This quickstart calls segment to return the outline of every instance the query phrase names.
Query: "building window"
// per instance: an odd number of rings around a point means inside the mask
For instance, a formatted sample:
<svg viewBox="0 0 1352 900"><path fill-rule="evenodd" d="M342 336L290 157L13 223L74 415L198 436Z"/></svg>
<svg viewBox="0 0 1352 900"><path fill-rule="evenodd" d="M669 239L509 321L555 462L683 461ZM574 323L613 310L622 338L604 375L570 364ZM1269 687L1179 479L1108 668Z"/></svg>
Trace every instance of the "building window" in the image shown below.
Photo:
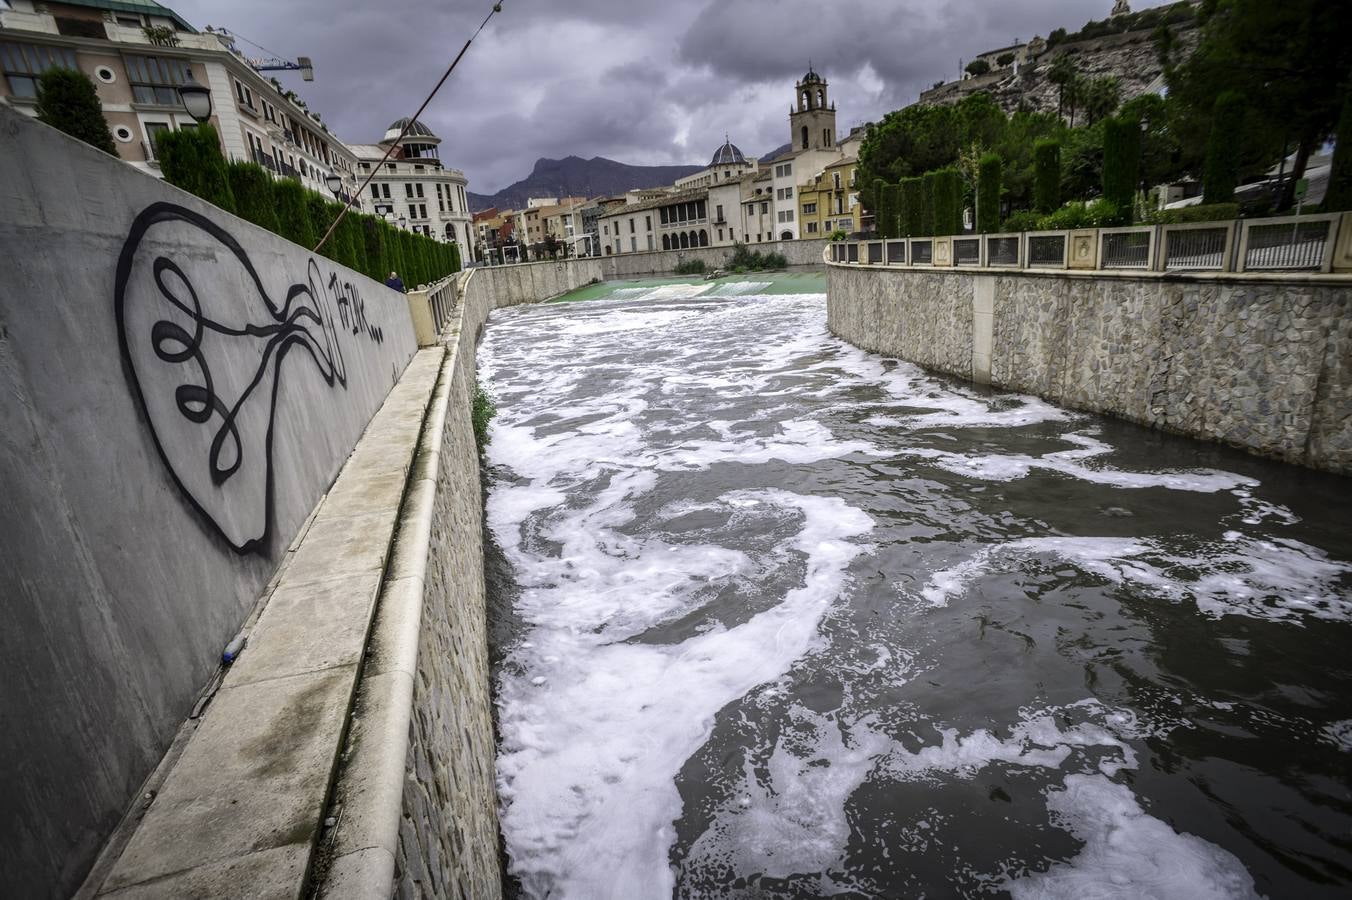
<svg viewBox="0 0 1352 900"><path fill-rule="evenodd" d="M813 203L803 203L802 212L805 215L811 215L817 213L817 205L814 201Z"/></svg>
<svg viewBox="0 0 1352 900"><path fill-rule="evenodd" d="M59 67L77 69L75 52L68 48L49 47L0 41L0 59L12 93L15 97L36 98L37 77L50 68Z"/></svg>
<svg viewBox="0 0 1352 900"><path fill-rule="evenodd" d="M405 183L404 185L406 193L406 199L412 199L414 195L413 192L413 186L409 183Z"/></svg>
<svg viewBox="0 0 1352 900"><path fill-rule="evenodd" d="M129 81L132 85L134 102L177 107L181 106L177 86L186 82L190 67L185 61L158 57L127 55L125 59Z"/></svg>
<svg viewBox="0 0 1352 900"><path fill-rule="evenodd" d="M650 232L647 236L647 248L650 252L654 250L654 237Z"/></svg>
<svg viewBox="0 0 1352 900"><path fill-rule="evenodd" d="M806 232L814 234L818 232L818 223L814 221L806 223Z"/></svg>
<svg viewBox="0 0 1352 900"><path fill-rule="evenodd" d="M169 124L165 122L145 122L144 125L148 141L151 158L155 158L158 154L157 147L157 142L161 135L172 130Z"/></svg>
<svg viewBox="0 0 1352 900"><path fill-rule="evenodd" d="M651 219L651 215L647 215L645 218L645 229L651 231L652 227Z"/></svg>
<svg viewBox="0 0 1352 900"><path fill-rule="evenodd" d="M635 221L632 217L628 220L629 228L629 232L634 235L635 232Z"/></svg>
<svg viewBox="0 0 1352 900"><path fill-rule="evenodd" d="M768 202L762 202L760 212L761 215L766 215L769 211L768 206L769 206Z"/></svg>
<svg viewBox="0 0 1352 900"><path fill-rule="evenodd" d="M720 222L724 220L724 210L723 205L720 204L716 206L716 221ZM721 238L721 228L720 230L720 240Z"/></svg>
<svg viewBox="0 0 1352 900"><path fill-rule="evenodd" d="M663 225L669 224L668 211L668 207L663 207L659 209L660 223Z"/></svg>
<svg viewBox="0 0 1352 900"><path fill-rule="evenodd" d="M415 185L416 196L419 198L423 198L424 196L423 184L420 182Z"/></svg>
<svg viewBox="0 0 1352 900"><path fill-rule="evenodd" d="M637 244L636 237L631 236L630 241L631 249L632 253L637 251Z"/></svg>
<svg viewBox="0 0 1352 900"><path fill-rule="evenodd" d="M256 111L252 94L249 88L243 85L237 78L234 82L235 93L239 103L252 111Z"/></svg>

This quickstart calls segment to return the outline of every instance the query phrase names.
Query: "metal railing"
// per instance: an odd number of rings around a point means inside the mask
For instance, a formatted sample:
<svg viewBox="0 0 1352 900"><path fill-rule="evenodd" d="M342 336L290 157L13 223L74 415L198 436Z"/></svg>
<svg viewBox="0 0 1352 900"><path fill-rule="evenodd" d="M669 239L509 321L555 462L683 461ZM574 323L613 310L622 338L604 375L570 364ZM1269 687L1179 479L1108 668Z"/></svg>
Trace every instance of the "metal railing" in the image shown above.
<svg viewBox="0 0 1352 900"><path fill-rule="evenodd" d="M1311 270L1325 272L1329 271L1338 214L1292 217L1245 221L1240 244L1238 271L1267 270Z"/></svg>
<svg viewBox="0 0 1352 900"><path fill-rule="evenodd" d="M1201 223L1163 227L1161 245L1162 250L1161 267L1165 270L1186 270L1225 271L1229 266L1229 253L1232 246L1233 222Z"/></svg>
<svg viewBox="0 0 1352 900"><path fill-rule="evenodd" d="M992 267L1018 267L1022 261L1020 251L1022 242L1018 234L1002 234L1000 235L986 235L985 242L986 265Z"/></svg>
<svg viewBox="0 0 1352 900"><path fill-rule="evenodd" d="M1123 270L1127 272L1230 272L1295 271L1352 273L1352 212L1245 220L1234 220L1166 225L982 235L972 235L836 242L831 246L830 261L878 265L1042 269ZM936 242L942 243L942 252L936 255Z"/></svg>
<svg viewBox="0 0 1352 900"><path fill-rule="evenodd" d="M1143 228L1127 228L1099 229L1100 240L1099 267L1105 269L1151 269L1155 230L1152 226Z"/></svg>
<svg viewBox="0 0 1352 900"><path fill-rule="evenodd" d="M981 262L981 238L953 238L953 254L954 264L960 266L979 266Z"/></svg>
<svg viewBox="0 0 1352 900"><path fill-rule="evenodd" d="M1068 232L1032 232L1025 235L1027 266L1039 268L1066 268L1068 264Z"/></svg>

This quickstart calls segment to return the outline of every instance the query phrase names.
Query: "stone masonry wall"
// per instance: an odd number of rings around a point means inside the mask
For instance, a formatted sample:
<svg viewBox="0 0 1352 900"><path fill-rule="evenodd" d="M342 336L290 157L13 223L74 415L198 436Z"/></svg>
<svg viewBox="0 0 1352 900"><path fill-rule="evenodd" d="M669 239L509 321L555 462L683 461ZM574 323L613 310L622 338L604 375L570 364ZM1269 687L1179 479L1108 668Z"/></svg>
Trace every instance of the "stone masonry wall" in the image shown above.
<svg viewBox="0 0 1352 900"><path fill-rule="evenodd" d="M481 292L464 308L460 331L448 342L450 383L424 585L424 601L413 702L396 867L395 895L402 900L423 897L499 898L502 886L494 768L495 743L492 729L482 545L482 510L477 449L469 416L475 383L474 338L489 309Z"/></svg>
<svg viewBox="0 0 1352 900"><path fill-rule="evenodd" d="M828 323L833 332L863 348L895 356L962 378L972 378L972 321L972 287L980 278L995 279L993 331L989 353L992 386L1038 395L1068 407L1104 413L1174 433L1225 443L1259 454L1330 471L1352 474L1352 280L1345 276L1159 277L1068 273L1063 275L889 269L832 265L828 267Z"/></svg>
<svg viewBox="0 0 1352 900"><path fill-rule="evenodd" d="M596 259L477 269L462 276L459 307L446 340L450 381L424 583L423 606L396 860L393 893L399 899L446 897L495 900L502 892L487 635L482 539L482 508L478 453L470 418L475 379L475 343L482 326L494 308L544 300L587 283L599 274Z"/></svg>
<svg viewBox="0 0 1352 900"><path fill-rule="evenodd" d="M973 279L962 274L940 272L913 272L905 283L905 300L898 294L904 285L873 270L832 266L828 267L828 327L835 334L863 349L900 357L932 369L970 379L972 375L973 343Z"/></svg>

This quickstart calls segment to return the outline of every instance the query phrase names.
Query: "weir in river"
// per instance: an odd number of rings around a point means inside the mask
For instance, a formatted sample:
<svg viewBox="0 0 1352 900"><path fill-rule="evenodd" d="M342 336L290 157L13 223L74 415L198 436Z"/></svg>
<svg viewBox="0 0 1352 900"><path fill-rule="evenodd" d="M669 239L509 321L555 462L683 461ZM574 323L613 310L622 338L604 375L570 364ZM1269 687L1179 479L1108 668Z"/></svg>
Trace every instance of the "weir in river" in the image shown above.
<svg viewBox="0 0 1352 900"><path fill-rule="evenodd" d="M497 310L483 336L480 377L498 403L486 469L499 727L498 779L509 871L525 896L558 898L1016 896L1335 897L1352 884L1352 624L1352 496L1348 481L1018 396L987 391L853 348L828 334L820 276L766 276L757 281L654 283L592 289L601 299Z"/></svg>

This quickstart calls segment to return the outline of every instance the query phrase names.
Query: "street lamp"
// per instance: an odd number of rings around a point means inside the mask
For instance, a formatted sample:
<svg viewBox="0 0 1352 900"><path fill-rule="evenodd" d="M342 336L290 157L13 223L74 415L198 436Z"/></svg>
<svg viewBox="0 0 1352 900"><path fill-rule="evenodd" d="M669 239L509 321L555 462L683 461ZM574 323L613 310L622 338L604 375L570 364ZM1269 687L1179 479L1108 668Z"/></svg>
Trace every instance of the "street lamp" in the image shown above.
<svg viewBox="0 0 1352 900"><path fill-rule="evenodd" d="M334 172L332 172L325 177L325 183L329 190L338 198L341 191L343 182L341 176Z"/></svg>
<svg viewBox="0 0 1352 900"><path fill-rule="evenodd" d="M407 217L401 215L398 219L398 224L401 229L406 229L408 221Z"/></svg>
<svg viewBox="0 0 1352 900"><path fill-rule="evenodd" d="M210 118L212 111L212 100L210 90L206 87L196 82L189 72L186 82L178 86L179 97L189 115L198 123L204 123Z"/></svg>

